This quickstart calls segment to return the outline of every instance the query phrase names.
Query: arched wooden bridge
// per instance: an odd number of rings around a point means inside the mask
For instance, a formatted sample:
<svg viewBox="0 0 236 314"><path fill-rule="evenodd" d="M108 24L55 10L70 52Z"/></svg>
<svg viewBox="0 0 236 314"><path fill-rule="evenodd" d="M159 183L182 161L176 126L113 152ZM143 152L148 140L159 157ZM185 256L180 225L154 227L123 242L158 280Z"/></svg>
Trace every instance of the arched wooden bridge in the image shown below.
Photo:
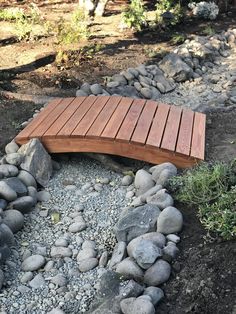
<svg viewBox="0 0 236 314"><path fill-rule="evenodd" d="M142 160L156 164L167 161L173 162L176 166L184 168L189 167L198 162L204 159L205 141L205 130L206 118L205 114L194 112L190 110L157 102L151 100L135 99L118 96L90 96L86 97L67 98L56 99L51 102L31 121L29 125L18 134L15 139L18 144L23 144L32 138L39 138L47 150L54 153L63 152L92 152L112 154Z"/></svg>

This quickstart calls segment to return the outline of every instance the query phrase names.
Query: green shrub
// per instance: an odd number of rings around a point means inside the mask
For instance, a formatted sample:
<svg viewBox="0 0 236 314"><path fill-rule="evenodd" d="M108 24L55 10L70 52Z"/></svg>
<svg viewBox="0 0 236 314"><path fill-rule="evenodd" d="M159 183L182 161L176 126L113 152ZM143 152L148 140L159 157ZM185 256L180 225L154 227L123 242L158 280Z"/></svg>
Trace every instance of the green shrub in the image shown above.
<svg viewBox="0 0 236 314"><path fill-rule="evenodd" d="M16 8L11 8L9 9L0 9L0 20L11 21L13 21L21 18L25 16L24 10Z"/></svg>
<svg viewBox="0 0 236 314"><path fill-rule="evenodd" d="M183 12L183 8L180 3L180 1L170 0L158 0L156 6L156 20L157 24L167 24L167 26L175 25L179 23L182 19L184 14ZM163 18L163 14L167 12L169 12L172 14L172 18L168 19L170 20L166 20Z"/></svg>
<svg viewBox="0 0 236 314"><path fill-rule="evenodd" d="M197 204L197 205L211 202L220 197L224 193L228 190L228 182L229 178L230 166L222 163L217 163L211 166L205 163L203 163L198 166L192 169L186 171L183 176L179 176L173 177L170 181L170 185L171 189L175 190L175 198L180 201L184 203L193 204Z"/></svg>
<svg viewBox="0 0 236 314"><path fill-rule="evenodd" d="M138 31L142 31L141 30L146 24L146 16L142 0L131 0L131 2L128 8L122 15L122 21L128 28L132 28Z"/></svg>
<svg viewBox="0 0 236 314"><path fill-rule="evenodd" d="M199 210L198 215L202 224L204 225L207 230L211 231L216 232L222 237L227 240L231 239L236 237L236 187L233 187L231 190L223 194L219 197L217 201L216 201L211 204L206 204L199 206Z"/></svg>
<svg viewBox="0 0 236 314"><path fill-rule="evenodd" d="M175 45L184 43L184 42L186 38L187 37L183 34L178 33L174 33L171 37L171 43Z"/></svg>
<svg viewBox="0 0 236 314"><path fill-rule="evenodd" d="M198 215L201 222L207 230L216 232L225 239L230 239L236 236L236 172L235 159L231 164L217 163L210 165L203 163L196 167L187 171L181 176L177 176L172 178L169 183L169 187L174 193L174 197L181 202L191 205L197 205L198 209Z"/></svg>

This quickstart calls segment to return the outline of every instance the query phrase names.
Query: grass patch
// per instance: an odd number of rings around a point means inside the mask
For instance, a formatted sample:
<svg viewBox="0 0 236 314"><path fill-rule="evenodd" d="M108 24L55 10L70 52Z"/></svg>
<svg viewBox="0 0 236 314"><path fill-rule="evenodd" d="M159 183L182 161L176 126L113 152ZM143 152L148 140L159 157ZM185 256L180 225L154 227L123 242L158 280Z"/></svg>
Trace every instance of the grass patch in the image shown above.
<svg viewBox="0 0 236 314"><path fill-rule="evenodd" d="M236 181L235 160L231 164L217 163L210 165L203 163L196 167L187 171L181 176L174 177L170 180L169 187L173 192L175 199L183 203L190 205L197 205L198 209L198 217L207 230L216 232L225 239L230 239L236 237Z"/></svg>

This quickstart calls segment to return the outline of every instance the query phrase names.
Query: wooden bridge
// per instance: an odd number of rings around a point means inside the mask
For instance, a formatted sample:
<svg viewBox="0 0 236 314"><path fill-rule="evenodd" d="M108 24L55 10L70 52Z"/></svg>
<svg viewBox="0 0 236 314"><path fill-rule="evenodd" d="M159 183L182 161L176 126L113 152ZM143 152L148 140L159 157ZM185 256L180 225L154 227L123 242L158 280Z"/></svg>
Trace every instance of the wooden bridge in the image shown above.
<svg viewBox="0 0 236 314"><path fill-rule="evenodd" d="M33 138L39 138L47 150L52 153L67 152L91 152L104 153L123 156L146 161L155 164L169 161L182 168L189 167L198 162L204 159L205 141L205 131L206 117L204 114L191 111L177 106L173 106L149 100L128 98L119 96L90 96L86 97L66 98L52 100L16 137L15 140L18 144L23 144Z"/></svg>

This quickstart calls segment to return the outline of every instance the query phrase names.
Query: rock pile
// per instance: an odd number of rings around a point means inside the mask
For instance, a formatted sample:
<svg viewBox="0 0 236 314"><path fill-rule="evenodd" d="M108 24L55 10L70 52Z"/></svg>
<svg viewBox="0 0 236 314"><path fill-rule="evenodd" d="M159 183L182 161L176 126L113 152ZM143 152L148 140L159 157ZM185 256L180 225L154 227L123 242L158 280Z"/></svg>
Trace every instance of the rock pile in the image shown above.
<svg viewBox="0 0 236 314"><path fill-rule="evenodd" d="M236 28L219 34L205 37L201 36L196 36L192 39L188 39L174 51L168 54L160 61L158 65L154 64L150 65L140 65L135 68L130 68L112 76L110 81L104 86L97 84L90 85L88 82L84 83L76 93L76 96L101 95L120 95L135 98L141 98L157 100L161 98L165 94L172 92L179 84L188 81L192 81L200 78L206 73L211 72L211 69L219 65L218 57L228 57L230 53L230 49L235 47L236 39Z"/></svg>

